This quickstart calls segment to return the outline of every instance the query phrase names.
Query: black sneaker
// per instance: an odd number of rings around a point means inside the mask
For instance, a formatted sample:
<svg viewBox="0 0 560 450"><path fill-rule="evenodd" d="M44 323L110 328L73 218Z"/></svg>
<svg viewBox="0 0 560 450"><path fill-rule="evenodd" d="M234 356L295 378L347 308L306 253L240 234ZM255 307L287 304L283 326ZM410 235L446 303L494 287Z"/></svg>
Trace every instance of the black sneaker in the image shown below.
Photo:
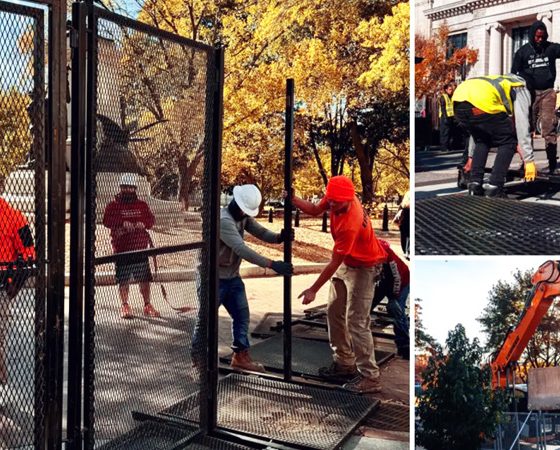
<svg viewBox="0 0 560 450"><path fill-rule="evenodd" d="M471 182L469 183L468 184L468 194L471 196L483 196L484 194L484 190L480 182Z"/></svg>
<svg viewBox="0 0 560 450"><path fill-rule="evenodd" d="M498 186L490 184L484 184L484 193L486 197L507 198L507 194L506 194L504 189L503 186Z"/></svg>
<svg viewBox="0 0 560 450"><path fill-rule="evenodd" d="M324 367L320 368L318 372L321 377L340 380L341 379L345 379L347 380L353 378L358 374L357 370L356 365L349 365L351 366L342 365L334 361L329 367Z"/></svg>

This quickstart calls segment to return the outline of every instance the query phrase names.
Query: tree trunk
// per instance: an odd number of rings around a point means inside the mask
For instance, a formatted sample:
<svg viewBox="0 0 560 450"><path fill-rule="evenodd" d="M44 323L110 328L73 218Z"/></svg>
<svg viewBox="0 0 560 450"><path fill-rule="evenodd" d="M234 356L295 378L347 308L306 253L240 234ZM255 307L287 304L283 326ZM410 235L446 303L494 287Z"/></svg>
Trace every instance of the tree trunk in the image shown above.
<svg viewBox="0 0 560 450"><path fill-rule="evenodd" d="M184 155L180 156L178 161L179 175L179 195L178 193L179 200L182 204L184 211L188 211L190 204L189 195L192 189L192 180L204 153L200 151L196 153L194 158L190 162L188 157Z"/></svg>
<svg viewBox="0 0 560 450"><path fill-rule="evenodd" d="M363 143L357 127L356 122L351 122L351 134L352 140L360 167L360 173L363 191L362 194L362 202L366 205L371 205L374 201L373 178L373 171L374 157L371 159L368 153L366 144Z"/></svg>
<svg viewBox="0 0 560 450"><path fill-rule="evenodd" d="M324 167L320 158L313 132L313 125L311 124L309 128L310 140L313 152L320 174L326 188L328 182L328 178Z"/></svg>

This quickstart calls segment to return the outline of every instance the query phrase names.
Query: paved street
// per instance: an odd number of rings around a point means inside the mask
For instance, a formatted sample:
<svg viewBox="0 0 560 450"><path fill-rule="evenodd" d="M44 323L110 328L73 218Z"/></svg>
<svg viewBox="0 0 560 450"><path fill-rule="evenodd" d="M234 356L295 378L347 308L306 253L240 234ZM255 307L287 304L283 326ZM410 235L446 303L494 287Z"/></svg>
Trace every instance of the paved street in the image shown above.
<svg viewBox="0 0 560 450"><path fill-rule="evenodd" d="M445 195L461 193L466 191L457 187L458 170L456 166L460 164L462 157L462 151L442 152L436 149L428 151L417 149L415 157L415 193L416 199L422 199ZM508 197L525 201L548 203L560 206L560 183L556 182L537 181L532 183L526 183L519 179L506 183ZM543 139L537 138L534 143L535 147L535 156L538 171L545 173L547 169L547 163ZM521 158L516 153L509 168L515 171L521 167ZM487 169L492 167L496 153L492 151L488 158Z"/></svg>

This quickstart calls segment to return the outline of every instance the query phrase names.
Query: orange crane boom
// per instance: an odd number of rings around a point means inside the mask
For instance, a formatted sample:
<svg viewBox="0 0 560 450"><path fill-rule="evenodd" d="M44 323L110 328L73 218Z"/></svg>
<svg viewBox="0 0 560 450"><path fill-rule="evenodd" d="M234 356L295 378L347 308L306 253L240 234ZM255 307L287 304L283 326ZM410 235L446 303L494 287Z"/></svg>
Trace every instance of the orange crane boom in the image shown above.
<svg viewBox="0 0 560 450"><path fill-rule="evenodd" d="M554 298L560 295L560 270L559 261L548 261L541 265L531 280L532 288L527 296L525 306L514 329L509 331L501 347L491 362L492 376L492 384L494 388L506 388L507 382L506 369L517 362L544 316L553 302Z"/></svg>

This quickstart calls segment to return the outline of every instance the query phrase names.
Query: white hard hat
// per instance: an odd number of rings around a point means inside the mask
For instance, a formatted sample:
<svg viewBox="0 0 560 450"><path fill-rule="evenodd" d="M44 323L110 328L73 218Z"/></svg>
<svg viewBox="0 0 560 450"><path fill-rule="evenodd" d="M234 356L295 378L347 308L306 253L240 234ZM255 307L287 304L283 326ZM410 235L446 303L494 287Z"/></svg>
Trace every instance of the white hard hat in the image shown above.
<svg viewBox="0 0 560 450"><path fill-rule="evenodd" d="M133 173L123 173L120 180L120 186L130 186L137 187L138 185L137 178L137 174Z"/></svg>
<svg viewBox="0 0 560 450"><path fill-rule="evenodd" d="M242 211L249 216L254 217L259 213L259 209L262 198L259 190L256 186L251 184L239 186L234 187L233 192L234 199L237 204Z"/></svg>

